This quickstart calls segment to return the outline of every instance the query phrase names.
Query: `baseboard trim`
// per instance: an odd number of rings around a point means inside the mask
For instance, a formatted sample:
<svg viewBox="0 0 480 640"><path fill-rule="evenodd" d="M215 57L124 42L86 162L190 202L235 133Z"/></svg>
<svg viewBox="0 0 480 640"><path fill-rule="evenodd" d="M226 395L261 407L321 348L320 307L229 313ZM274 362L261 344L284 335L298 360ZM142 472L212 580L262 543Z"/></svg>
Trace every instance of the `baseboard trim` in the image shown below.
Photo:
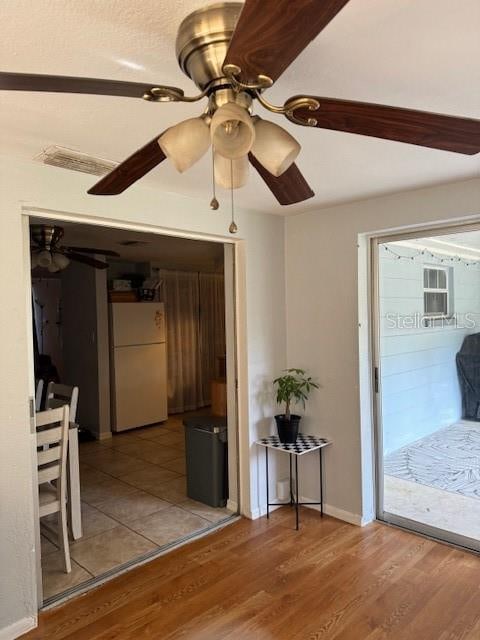
<svg viewBox="0 0 480 640"><path fill-rule="evenodd" d="M227 501L226 508L231 511L235 513L239 512L238 511L238 503L235 501L228 499Z"/></svg>
<svg viewBox="0 0 480 640"><path fill-rule="evenodd" d="M328 504L324 504L323 509L325 514L338 519L357 526L364 526L373 521L373 517L362 517L361 515L343 510ZM255 509L251 510L246 513L247 518L254 520L266 515L266 505L261 505ZM304 496L300 496L300 502L314 502L314 499ZM320 510L320 505L304 505L318 511ZM270 511L273 511L283 505L270 506Z"/></svg>
<svg viewBox="0 0 480 640"><path fill-rule="evenodd" d="M7 627L0 629L0 640L13 640L33 629L37 626L37 618L30 616L17 621Z"/></svg>
<svg viewBox="0 0 480 640"><path fill-rule="evenodd" d="M260 506L255 509L247 511L246 516L250 519L254 520L264 516L267 512L266 505L261 505L263 506ZM270 512L271 512L284 505L273 505L275 506L270 506Z"/></svg>
<svg viewBox="0 0 480 640"><path fill-rule="evenodd" d="M361 515L346 511L325 503L323 506L323 510L325 514L335 518L357 526L364 526L371 522L372 518L363 518ZM300 502L313 502L314 500L308 497L302 496L300 498ZM320 505L305 505L309 508L320 511Z"/></svg>

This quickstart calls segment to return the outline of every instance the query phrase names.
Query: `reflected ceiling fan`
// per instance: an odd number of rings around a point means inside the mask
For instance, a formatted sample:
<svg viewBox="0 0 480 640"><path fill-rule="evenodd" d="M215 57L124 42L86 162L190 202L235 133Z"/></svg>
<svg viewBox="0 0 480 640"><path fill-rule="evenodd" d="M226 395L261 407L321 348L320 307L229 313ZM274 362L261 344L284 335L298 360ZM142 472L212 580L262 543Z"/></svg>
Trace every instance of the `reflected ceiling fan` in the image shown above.
<svg viewBox="0 0 480 640"><path fill-rule="evenodd" d="M96 195L114 195L122 192L168 157L180 173L189 168L213 145L213 170L216 183L231 189L245 185L249 164L255 168L280 204L287 205L303 201L315 195L294 163L301 147L286 130L253 114L255 100L270 112L283 115L297 125L363 135L469 155L480 153L480 120L451 116L395 107L309 95L291 97L281 106L272 105L263 95L303 50L328 24L349 0L247 0L210 5L187 16L179 27L176 43L176 53L181 70L201 89L198 95L189 97L179 88L160 85L101 79L0 72L0 89L105 95L138 98L153 102L195 102L204 98L208 101L203 113L168 129L137 151L100 180L87 192Z"/></svg>
<svg viewBox="0 0 480 640"><path fill-rule="evenodd" d="M30 226L31 240L31 268L41 267L48 269L49 272L57 272L63 270L69 265L70 261L76 261L98 269L104 269L108 268L108 264L85 254L95 254L113 257L119 257L119 254L113 251L83 247L73 247L61 245L60 243L64 235L64 229L58 226L42 225L39 224Z"/></svg>

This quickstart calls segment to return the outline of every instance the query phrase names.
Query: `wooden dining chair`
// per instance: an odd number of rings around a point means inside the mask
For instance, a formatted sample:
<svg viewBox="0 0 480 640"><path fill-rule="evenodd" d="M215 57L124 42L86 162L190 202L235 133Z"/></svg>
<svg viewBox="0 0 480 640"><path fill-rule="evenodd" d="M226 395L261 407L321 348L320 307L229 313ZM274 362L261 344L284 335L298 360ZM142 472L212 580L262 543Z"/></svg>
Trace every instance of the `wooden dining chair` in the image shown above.
<svg viewBox="0 0 480 640"><path fill-rule="evenodd" d="M70 421L75 423L78 401L79 390L77 386L72 386L49 382L46 395L45 408L50 409L57 408L65 404L69 405L70 413Z"/></svg>
<svg viewBox="0 0 480 640"><path fill-rule="evenodd" d="M60 545L64 554L65 573L71 573L71 567L68 534L66 500L67 478L67 462L69 419L69 405L63 405L62 407L47 410L36 414L38 475L39 497L39 518L57 513L57 533Z"/></svg>
<svg viewBox="0 0 480 640"><path fill-rule="evenodd" d="M73 538L76 540L82 537L81 499L80 492L79 446L78 441L78 429L71 424L69 432L69 451L68 474L68 494L70 527ZM70 423L75 423L78 403L79 391L78 387L49 382L47 388L45 404L47 410L60 407L67 403L70 411L69 415Z"/></svg>
<svg viewBox="0 0 480 640"><path fill-rule="evenodd" d="M35 411L37 412L41 411L42 405L42 400L44 384L44 380L39 378L36 382L35 403Z"/></svg>

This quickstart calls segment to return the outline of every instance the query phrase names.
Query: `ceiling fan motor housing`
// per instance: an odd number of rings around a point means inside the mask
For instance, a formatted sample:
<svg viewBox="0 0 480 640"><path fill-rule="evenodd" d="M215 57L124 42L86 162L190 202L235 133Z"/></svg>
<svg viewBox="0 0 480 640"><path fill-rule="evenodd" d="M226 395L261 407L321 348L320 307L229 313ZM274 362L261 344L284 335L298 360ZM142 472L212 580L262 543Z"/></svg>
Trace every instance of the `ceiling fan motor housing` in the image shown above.
<svg viewBox="0 0 480 640"><path fill-rule="evenodd" d="M32 239L37 246L49 250L56 246L63 236L64 232L63 228L58 226L52 226L44 224L31 225L31 235Z"/></svg>
<svg viewBox="0 0 480 640"><path fill-rule="evenodd" d="M229 84L222 69L229 44L243 6L243 2L225 2L211 5L190 14L183 20L179 28L176 41L176 53L179 64L183 72L202 90L215 81L224 81L224 84Z"/></svg>

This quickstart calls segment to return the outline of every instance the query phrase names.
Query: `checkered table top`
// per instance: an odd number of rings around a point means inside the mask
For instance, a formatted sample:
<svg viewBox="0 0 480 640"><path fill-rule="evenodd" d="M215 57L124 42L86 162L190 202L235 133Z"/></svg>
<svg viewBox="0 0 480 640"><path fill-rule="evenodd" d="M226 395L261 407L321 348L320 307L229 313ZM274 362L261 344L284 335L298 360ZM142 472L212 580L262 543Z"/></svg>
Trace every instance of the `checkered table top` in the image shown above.
<svg viewBox="0 0 480 640"><path fill-rule="evenodd" d="M298 434L297 441L294 443L282 443L277 436L270 436L259 440L255 443L260 446L276 449L297 455L301 455L322 448L331 444L332 443L324 438L306 434Z"/></svg>

